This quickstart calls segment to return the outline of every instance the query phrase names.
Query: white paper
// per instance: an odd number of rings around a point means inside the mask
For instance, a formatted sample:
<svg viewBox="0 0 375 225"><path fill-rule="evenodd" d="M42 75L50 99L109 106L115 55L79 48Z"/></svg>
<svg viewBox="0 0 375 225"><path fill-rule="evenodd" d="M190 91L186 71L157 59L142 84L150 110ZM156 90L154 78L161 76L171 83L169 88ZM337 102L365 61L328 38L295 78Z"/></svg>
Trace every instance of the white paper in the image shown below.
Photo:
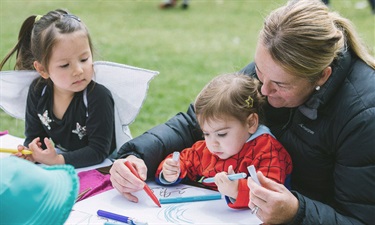
<svg viewBox="0 0 375 225"><path fill-rule="evenodd" d="M117 190L113 189L81 201L75 204L71 213L65 225L99 224L101 225L107 222L115 223L115 221L98 217L97 212L99 209L145 221L150 225L157 224L208 224L217 225L224 224L228 225L231 224L242 225L260 224L262 223L256 216L251 214L250 209L232 209L228 207L224 198L217 200L172 204L163 204L160 209L143 190L133 194L139 198L139 203L133 203L124 198ZM211 190L181 184L176 186L160 186L152 182L147 183L153 191L157 198L200 195L215 193Z"/></svg>

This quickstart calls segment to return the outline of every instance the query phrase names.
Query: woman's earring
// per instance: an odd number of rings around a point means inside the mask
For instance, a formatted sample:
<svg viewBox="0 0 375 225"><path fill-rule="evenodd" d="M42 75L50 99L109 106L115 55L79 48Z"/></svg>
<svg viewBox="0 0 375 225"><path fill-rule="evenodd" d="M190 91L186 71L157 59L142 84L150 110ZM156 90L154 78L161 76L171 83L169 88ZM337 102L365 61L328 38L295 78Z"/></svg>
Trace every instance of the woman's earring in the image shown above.
<svg viewBox="0 0 375 225"><path fill-rule="evenodd" d="M320 86L316 86L315 89L317 91L321 90L320 89Z"/></svg>

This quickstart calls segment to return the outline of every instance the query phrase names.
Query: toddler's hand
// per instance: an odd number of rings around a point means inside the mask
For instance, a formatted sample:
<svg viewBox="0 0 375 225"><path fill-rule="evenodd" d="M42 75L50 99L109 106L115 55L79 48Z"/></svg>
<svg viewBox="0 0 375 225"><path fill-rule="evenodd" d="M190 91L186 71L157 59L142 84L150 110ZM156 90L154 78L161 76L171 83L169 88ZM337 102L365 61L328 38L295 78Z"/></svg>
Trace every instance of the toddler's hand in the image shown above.
<svg viewBox="0 0 375 225"><path fill-rule="evenodd" d="M180 168L179 161L175 161L171 158L169 158L164 161L164 162L162 171L164 179L167 181L172 183L173 182L177 180L180 174Z"/></svg>
<svg viewBox="0 0 375 225"><path fill-rule="evenodd" d="M228 171L228 173L224 172L217 173L215 176L215 184L217 185L219 192L225 195L234 199L236 199L238 195L238 180L231 181L228 177L229 174L234 174L234 172L232 166L229 166Z"/></svg>

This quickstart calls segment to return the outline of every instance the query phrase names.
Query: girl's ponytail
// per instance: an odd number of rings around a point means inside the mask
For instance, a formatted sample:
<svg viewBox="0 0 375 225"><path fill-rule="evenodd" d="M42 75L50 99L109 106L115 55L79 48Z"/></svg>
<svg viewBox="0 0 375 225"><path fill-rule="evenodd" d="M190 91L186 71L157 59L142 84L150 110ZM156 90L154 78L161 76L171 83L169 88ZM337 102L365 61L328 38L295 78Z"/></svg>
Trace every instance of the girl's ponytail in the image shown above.
<svg viewBox="0 0 375 225"><path fill-rule="evenodd" d="M9 52L1 62L0 65L0 71L4 67L5 63L12 57L15 52L16 54L16 63L14 69L19 70L35 70L33 65L34 59L34 57L31 51L31 36L36 16L32 16L28 17L23 23L20 30L18 38L18 41L14 48Z"/></svg>

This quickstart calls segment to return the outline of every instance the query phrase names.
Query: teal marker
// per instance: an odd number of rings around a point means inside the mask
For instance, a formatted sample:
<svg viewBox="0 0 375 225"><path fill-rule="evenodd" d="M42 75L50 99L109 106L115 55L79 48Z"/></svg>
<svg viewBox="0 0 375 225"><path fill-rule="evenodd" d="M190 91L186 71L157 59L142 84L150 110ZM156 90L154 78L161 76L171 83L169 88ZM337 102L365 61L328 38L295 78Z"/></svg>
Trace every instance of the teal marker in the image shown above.
<svg viewBox="0 0 375 225"><path fill-rule="evenodd" d="M243 172L242 173L232 174L228 175L228 179L232 181L235 180L242 179L247 177L247 174ZM209 177L211 178L206 178L201 182L206 183L213 183L214 181L214 177Z"/></svg>
<svg viewBox="0 0 375 225"><path fill-rule="evenodd" d="M161 204L180 203L188 202L201 201L216 200L221 199L221 195L220 193L216 193L214 194L203 195L195 196L180 197L168 198L160 198L159 200Z"/></svg>

